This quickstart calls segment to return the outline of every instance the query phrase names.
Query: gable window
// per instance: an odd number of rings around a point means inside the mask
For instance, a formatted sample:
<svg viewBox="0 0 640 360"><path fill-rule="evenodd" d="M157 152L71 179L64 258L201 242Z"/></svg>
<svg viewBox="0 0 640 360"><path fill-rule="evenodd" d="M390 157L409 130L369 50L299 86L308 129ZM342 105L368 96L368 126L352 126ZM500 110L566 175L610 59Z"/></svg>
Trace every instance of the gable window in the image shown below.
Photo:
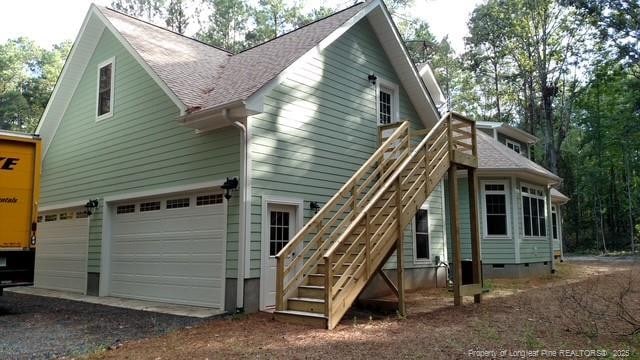
<svg viewBox="0 0 640 360"><path fill-rule="evenodd" d="M484 213L484 235L487 237L509 237L509 204L507 200L507 187L505 182L485 182L482 189L483 193Z"/></svg>
<svg viewBox="0 0 640 360"><path fill-rule="evenodd" d="M398 122L399 113L398 104L399 103L398 96L399 89L397 85L382 79L378 79L377 86L377 117L379 126Z"/></svg>
<svg viewBox="0 0 640 360"><path fill-rule="evenodd" d="M516 152L516 153L521 154L521 146L519 143L506 139L506 144L508 148Z"/></svg>
<svg viewBox="0 0 640 360"><path fill-rule="evenodd" d="M113 112L114 78L114 58L111 58L98 66L98 79L97 102L97 121L111 116Z"/></svg>
<svg viewBox="0 0 640 360"><path fill-rule="evenodd" d="M415 261L426 261L430 259L429 229L428 213L428 209L421 209L416 212L415 218Z"/></svg>
<svg viewBox="0 0 640 360"><path fill-rule="evenodd" d="M529 186L521 186L522 198L522 207L524 230L524 236L529 237L546 237L545 199L544 192L540 189Z"/></svg>

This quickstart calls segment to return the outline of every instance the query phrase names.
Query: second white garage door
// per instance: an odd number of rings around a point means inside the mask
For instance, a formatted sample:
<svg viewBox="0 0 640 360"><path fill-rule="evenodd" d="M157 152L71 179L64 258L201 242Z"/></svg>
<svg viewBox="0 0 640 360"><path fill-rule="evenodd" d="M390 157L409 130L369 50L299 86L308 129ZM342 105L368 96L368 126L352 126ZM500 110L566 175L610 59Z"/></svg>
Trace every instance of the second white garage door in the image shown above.
<svg viewBox="0 0 640 360"><path fill-rule="evenodd" d="M220 309L224 308L226 220L226 205L223 201L222 194L214 193L200 193L179 195L162 198L139 200L115 204L112 208L112 230L110 292L112 296L124 297L171 303L211 307Z"/></svg>
<svg viewBox="0 0 640 360"><path fill-rule="evenodd" d="M35 263L34 286L38 288L42 288L82 293L86 293L87 275L87 263L89 228L89 220L85 211L81 209L67 209L47 212L38 216L38 223Z"/></svg>

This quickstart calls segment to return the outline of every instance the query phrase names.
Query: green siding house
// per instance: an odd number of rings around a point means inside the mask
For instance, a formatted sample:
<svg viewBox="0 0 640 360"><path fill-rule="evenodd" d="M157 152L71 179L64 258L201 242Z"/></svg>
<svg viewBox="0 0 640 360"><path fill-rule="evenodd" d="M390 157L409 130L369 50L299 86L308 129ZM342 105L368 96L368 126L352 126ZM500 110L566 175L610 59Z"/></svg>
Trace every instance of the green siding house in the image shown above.
<svg viewBox="0 0 640 360"><path fill-rule="evenodd" d="M236 55L102 7L91 5L38 129L44 141L36 286L103 296L112 296L234 310L268 309L274 305L275 254L316 211L311 204L322 206L377 149L379 124L408 120L412 129L430 128L440 116L418 70L410 61L384 5L377 0L356 5ZM418 270L432 267L436 256L444 260L443 189L433 194L424 208L437 209L421 216L441 242L420 242L422 249L415 251L415 229L405 230L406 267ZM91 200L98 200L95 208L84 207Z"/></svg>
<svg viewBox="0 0 640 360"><path fill-rule="evenodd" d="M42 192L40 197L35 286L64 291L206 307L228 311L271 310L276 305L276 254L356 172L380 146L380 126L405 121L412 131L431 130L441 117L438 109L443 97L428 66L419 70L412 62L382 0L367 0L255 47L234 54L103 7L91 5L37 130L43 139ZM441 181L405 229L402 250L406 288L446 285L446 266L452 259L447 216L447 188ZM538 166L533 173L520 167L501 167L500 150L514 152L488 135L477 133L481 164L481 190L505 194L502 204L514 214L521 208L522 189L528 187L532 198L549 198L549 186L561 180ZM552 265L551 244L540 235L541 225L552 232L546 210L535 200L536 239L518 235L525 229L516 215L504 220L509 236L481 238L485 266L545 262ZM387 288L379 274L363 295L376 296ZM383 267L385 274L396 270L395 255ZM469 225L462 224L463 240L470 244ZM470 257L470 246L463 246L463 258ZM468 212L468 203L461 203L461 212ZM497 227L492 217L484 226ZM460 190L464 194L466 181L461 181Z"/></svg>

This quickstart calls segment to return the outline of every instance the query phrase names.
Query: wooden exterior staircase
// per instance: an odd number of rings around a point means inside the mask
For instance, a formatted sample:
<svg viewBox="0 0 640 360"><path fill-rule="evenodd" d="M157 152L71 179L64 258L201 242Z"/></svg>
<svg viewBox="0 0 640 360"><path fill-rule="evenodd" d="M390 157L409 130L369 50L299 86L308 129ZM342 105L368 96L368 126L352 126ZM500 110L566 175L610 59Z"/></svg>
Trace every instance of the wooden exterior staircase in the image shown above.
<svg viewBox="0 0 640 360"><path fill-rule="evenodd" d="M477 165L477 152L474 122L458 114L448 113L429 131L410 131L408 121L384 127L380 130L382 144L370 158L292 239L277 255L276 290L276 317L284 320L312 324L330 329L334 328L372 278L379 272L398 296L400 312L404 315L403 248L404 229L411 221L417 211L447 172L454 188L451 192L456 197L451 203L457 206L457 192L456 173L459 166L470 170L470 179L475 183L475 169ZM458 305L463 295L475 295L476 301L480 301L480 270L478 236L472 236L474 259L474 284L463 287L461 283L460 248L457 212L454 208L452 218L455 272L454 296ZM380 270L395 250L397 254L397 287ZM477 234L477 223L472 220L472 230ZM471 214L476 214L474 200ZM475 198L475 185L470 192Z"/></svg>

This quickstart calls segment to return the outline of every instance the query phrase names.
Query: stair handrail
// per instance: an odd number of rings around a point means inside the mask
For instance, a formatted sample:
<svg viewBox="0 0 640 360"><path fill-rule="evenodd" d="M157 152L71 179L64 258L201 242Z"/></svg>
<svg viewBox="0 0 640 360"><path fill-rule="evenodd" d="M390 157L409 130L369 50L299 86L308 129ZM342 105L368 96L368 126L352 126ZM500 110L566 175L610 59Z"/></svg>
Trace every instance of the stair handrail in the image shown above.
<svg viewBox="0 0 640 360"><path fill-rule="evenodd" d="M396 186L396 192L387 202L391 201L395 197L396 217L387 227L395 224L403 228L405 207L419 199L418 203L426 199L429 194L411 193L414 185L405 190L410 194L406 206L404 202L401 176L409 169L406 179L415 176L414 171L423 165L425 169L420 172L424 182L422 186L430 187L429 182L434 171L438 171L443 158L453 162L457 153L470 151L472 157L476 157L475 121L454 113L446 113L393 172L368 203L352 220L348 227L323 255L324 264L325 314L329 328L333 328L348 307L349 298L357 294L352 290L344 292L348 284L353 283L357 286L365 286L369 277L380 262L384 262L386 252L380 254L380 250L393 249L386 238L386 231L380 234L380 239L372 245L370 235L377 234L379 229L370 234L369 225L370 217L377 218L381 213L371 214L372 210L392 186ZM334 280L334 257L339 255L335 262L337 270L352 253L355 257L347 268ZM357 236L341 256L337 252L352 236ZM354 254L352 250L357 242L362 241L363 233L365 243L363 249ZM407 169L415 159L422 161L420 152L424 152L424 165L417 163L414 168ZM429 158L429 150L442 155L435 158ZM392 215L385 215L381 226L384 227ZM358 227L364 227L358 235L354 234ZM375 253L376 264L370 263ZM446 141L441 143L441 138L445 133ZM462 130L462 127L471 127L470 131ZM464 143L465 139L470 140L472 144ZM454 120L464 123L461 127ZM334 314L334 300L337 312ZM366 224L361 225L366 218ZM362 276L362 270L367 273ZM430 149L437 145L437 149ZM435 166L430 165L433 160ZM402 237L401 230L398 235Z"/></svg>
<svg viewBox="0 0 640 360"><path fill-rule="evenodd" d="M410 155L405 158L400 166L398 166L391 176L387 180L384 185L379 188L377 193L365 207L358 213L349 226L324 254L323 258L327 259L332 256L338 247L362 220L371 209L382 196L397 179L412 160L427 143L436 131L451 117L452 113L446 113L420 142L412 152Z"/></svg>
<svg viewBox="0 0 640 360"><path fill-rule="evenodd" d="M296 250L299 246L304 245L304 240L312 228L317 226L317 222L325 218L328 212L333 210L344 193L352 189L357 183L366 173L366 171L382 158L384 162L384 155L391 150L393 154L398 148L393 144L406 135L407 143L410 143L409 125L407 121L400 124L396 129L378 148L369 158L334 195L294 236L275 256L277 262L276 275L276 310L284 310L284 298L290 283L286 287L284 283L285 262L286 258ZM391 163L393 169L400 164L399 158ZM322 251L325 246L326 239L317 250ZM359 203L356 197L352 194L354 204ZM304 254L297 254L298 258ZM321 257L321 251L317 257ZM298 274L296 274L293 280L295 280Z"/></svg>

